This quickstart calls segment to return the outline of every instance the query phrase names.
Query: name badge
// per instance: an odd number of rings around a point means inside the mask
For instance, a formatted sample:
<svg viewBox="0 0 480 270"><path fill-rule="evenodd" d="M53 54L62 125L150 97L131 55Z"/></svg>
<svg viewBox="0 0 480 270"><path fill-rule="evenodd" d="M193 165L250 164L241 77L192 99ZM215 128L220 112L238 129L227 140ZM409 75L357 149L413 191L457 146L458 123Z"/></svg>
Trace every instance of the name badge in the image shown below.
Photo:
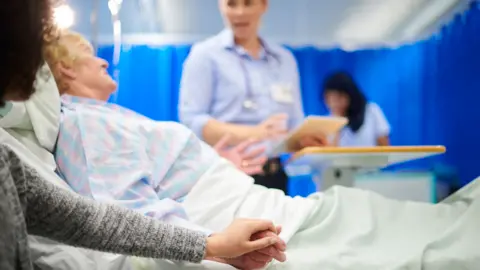
<svg viewBox="0 0 480 270"><path fill-rule="evenodd" d="M293 88L291 85L285 84L273 84L271 90L271 95L273 100L280 103L293 103L294 101L293 92Z"/></svg>

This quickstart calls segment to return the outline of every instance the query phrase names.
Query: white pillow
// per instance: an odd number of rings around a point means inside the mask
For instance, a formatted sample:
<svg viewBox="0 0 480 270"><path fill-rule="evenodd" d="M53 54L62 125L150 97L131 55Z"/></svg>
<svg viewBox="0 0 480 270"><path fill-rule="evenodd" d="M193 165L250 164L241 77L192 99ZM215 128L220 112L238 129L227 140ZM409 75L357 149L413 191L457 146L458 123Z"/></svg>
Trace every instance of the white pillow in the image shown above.
<svg viewBox="0 0 480 270"><path fill-rule="evenodd" d="M27 101L25 103L26 110L28 114L36 136L41 146L53 153L55 146L59 131L59 126L61 110L61 102L59 92L52 73L47 65L44 65L37 74L36 93Z"/></svg>
<svg viewBox="0 0 480 270"><path fill-rule="evenodd" d="M9 102L6 104L10 106L9 111L5 111L6 114L0 119L0 127L5 128L17 128L28 129L29 126L33 130L31 126L29 117L25 106L25 102Z"/></svg>
<svg viewBox="0 0 480 270"><path fill-rule="evenodd" d="M2 137L9 135L13 137L17 142L22 144L52 171L56 169L56 164L52 153L54 149L58 135L59 130L60 112L60 95L53 76L48 66L44 65L37 74L36 91L28 101L22 102L13 102L11 110L6 115L0 119L0 127L8 134L2 133Z"/></svg>

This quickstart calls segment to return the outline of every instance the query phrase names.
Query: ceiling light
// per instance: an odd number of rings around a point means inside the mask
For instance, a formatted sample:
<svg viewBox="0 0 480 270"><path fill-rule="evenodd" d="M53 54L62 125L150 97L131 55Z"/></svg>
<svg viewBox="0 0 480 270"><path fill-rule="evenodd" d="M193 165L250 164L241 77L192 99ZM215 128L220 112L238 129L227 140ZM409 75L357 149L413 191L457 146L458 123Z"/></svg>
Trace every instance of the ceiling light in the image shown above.
<svg viewBox="0 0 480 270"><path fill-rule="evenodd" d="M54 8L54 20L56 24L59 28L65 29L70 27L73 25L74 21L74 11L67 5L61 5L59 6Z"/></svg>

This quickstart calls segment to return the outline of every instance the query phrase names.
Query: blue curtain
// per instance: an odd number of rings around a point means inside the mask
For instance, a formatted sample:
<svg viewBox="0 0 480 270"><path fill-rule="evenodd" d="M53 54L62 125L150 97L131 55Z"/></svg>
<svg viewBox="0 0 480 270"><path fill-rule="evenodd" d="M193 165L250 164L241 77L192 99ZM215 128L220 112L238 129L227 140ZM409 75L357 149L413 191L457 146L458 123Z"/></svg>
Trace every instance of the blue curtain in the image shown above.
<svg viewBox="0 0 480 270"><path fill-rule="evenodd" d="M355 76L370 100L378 103L383 109L393 128L391 139L393 145L404 145L441 144L447 146L447 154L434 159L417 162L408 166L428 168L435 162L441 162L453 165L459 172L463 184L480 174L480 99L480 5L475 0L468 11L458 16L436 35L427 40L393 49L379 49L348 52L340 50L320 50L310 46L290 48L297 59L301 77L302 91L305 113L309 115L327 113L319 93L322 79L327 73L337 69L347 70ZM114 101L156 120L177 120L178 91L182 65L189 52L190 46L123 46L119 68L119 91ZM113 49L111 45L99 48L99 56L111 61Z"/></svg>

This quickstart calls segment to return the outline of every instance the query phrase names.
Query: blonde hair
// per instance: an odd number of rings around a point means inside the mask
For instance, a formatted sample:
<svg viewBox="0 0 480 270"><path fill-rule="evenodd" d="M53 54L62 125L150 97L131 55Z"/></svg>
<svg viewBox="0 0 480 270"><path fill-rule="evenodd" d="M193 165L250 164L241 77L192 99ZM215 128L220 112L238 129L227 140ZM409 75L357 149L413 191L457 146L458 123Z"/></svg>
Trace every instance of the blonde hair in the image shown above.
<svg viewBox="0 0 480 270"><path fill-rule="evenodd" d="M81 57L81 54L77 51L82 47L88 46L93 54L93 49L89 41L87 41L81 34L68 30L62 30L56 39L49 42L44 49L44 57L50 68L51 69L57 84L60 94L62 94L68 91L68 85L58 66L62 65L65 67L72 68L77 60Z"/></svg>

